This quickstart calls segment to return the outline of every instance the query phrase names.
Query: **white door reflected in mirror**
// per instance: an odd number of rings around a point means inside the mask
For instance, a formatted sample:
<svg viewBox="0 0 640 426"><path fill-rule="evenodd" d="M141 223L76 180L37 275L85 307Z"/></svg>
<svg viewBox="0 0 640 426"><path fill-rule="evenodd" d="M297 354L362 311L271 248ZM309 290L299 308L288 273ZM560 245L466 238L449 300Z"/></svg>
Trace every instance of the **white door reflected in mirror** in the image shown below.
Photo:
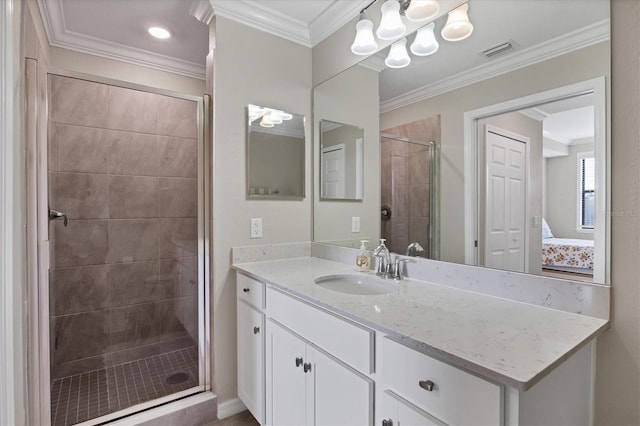
<svg viewBox="0 0 640 426"><path fill-rule="evenodd" d="M356 126L325 120L320 120L320 136L321 144L320 153L321 159L320 163L321 171L320 192L322 200L362 200L363 188L363 181L364 129Z"/></svg>

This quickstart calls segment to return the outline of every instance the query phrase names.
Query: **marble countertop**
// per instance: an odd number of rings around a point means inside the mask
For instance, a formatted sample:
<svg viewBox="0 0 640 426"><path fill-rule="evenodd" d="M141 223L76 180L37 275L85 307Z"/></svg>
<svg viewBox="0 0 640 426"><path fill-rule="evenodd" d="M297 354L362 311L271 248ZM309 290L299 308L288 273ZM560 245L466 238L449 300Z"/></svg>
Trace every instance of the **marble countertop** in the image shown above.
<svg viewBox="0 0 640 426"><path fill-rule="evenodd" d="M522 390L527 390L580 348L608 328L609 322L605 320L522 303L416 280L399 280L400 291L396 294L359 296L333 291L314 284L314 280L321 276L339 274L357 274L355 267L312 257L301 257L289 259L233 264L235 269L331 311L386 333L409 347L500 383Z"/></svg>

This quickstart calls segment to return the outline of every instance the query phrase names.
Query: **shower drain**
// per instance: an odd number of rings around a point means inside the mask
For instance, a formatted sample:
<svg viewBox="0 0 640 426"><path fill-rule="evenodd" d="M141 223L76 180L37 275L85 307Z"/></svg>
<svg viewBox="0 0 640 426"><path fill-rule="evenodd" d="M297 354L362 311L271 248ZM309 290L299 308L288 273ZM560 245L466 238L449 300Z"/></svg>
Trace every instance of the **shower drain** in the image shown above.
<svg viewBox="0 0 640 426"><path fill-rule="evenodd" d="M177 384L182 383L188 380L189 376L187 373L176 373L171 375L166 378L166 383L169 384Z"/></svg>

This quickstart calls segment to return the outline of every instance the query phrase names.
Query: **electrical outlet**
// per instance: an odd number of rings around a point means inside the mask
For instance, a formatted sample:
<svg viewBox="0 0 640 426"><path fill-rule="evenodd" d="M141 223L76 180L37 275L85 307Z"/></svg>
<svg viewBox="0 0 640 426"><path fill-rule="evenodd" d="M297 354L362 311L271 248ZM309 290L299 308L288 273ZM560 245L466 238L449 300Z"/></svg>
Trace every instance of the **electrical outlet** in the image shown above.
<svg viewBox="0 0 640 426"><path fill-rule="evenodd" d="M250 223L250 238L253 239L257 239L262 238L262 219L260 218L251 218Z"/></svg>
<svg viewBox="0 0 640 426"><path fill-rule="evenodd" d="M359 233L360 231L360 217L352 217L352 226L351 226L353 234L354 233Z"/></svg>

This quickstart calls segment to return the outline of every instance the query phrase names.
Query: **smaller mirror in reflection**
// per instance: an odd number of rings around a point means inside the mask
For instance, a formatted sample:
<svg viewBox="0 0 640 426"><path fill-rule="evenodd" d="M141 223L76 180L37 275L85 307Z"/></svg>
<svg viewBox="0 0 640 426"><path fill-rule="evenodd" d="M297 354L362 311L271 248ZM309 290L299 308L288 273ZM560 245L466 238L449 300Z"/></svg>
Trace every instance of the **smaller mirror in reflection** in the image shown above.
<svg viewBox="0 0 640 426"><path fill-rule="evenodd" d="M320 178L320 198L324 200L363 200L363 169L364 129L356 126L325 120L320 120Z"/></svg>
<svg viewBox="0 0 640 426"><path fill-rule="evenodd" d="M247 172L247 197L251 199L303 199L305 195L305 119L303 115L290 113L272 108L248 104Z"/></svg>

